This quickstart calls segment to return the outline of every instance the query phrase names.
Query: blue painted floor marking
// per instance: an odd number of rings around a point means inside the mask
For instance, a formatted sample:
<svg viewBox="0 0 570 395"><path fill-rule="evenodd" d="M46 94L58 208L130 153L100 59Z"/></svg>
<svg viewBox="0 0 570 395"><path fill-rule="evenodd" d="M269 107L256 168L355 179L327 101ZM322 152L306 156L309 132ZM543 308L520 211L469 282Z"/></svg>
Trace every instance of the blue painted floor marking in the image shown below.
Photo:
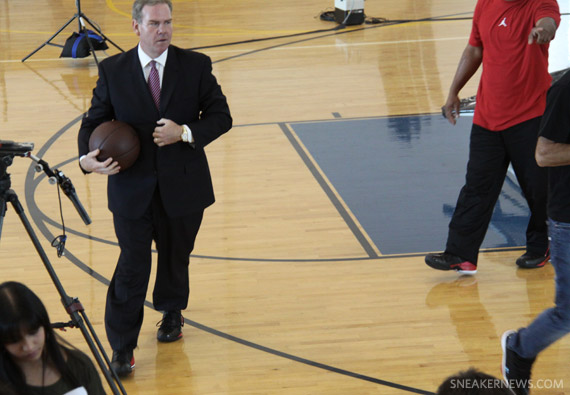
<svg viewBox="0 0 570 395"><path fill-rule="evenodd" d="M372 240L383 254L399 254L437 251L445 249L448 226L460 190L464 182L472 117L461 118L456 126L452 126L439 114L367 119L348 119L319 122L291 123L292 128ZM500 248L521 246L525 244L525 231L529 216L529 210L513 175L509 173L494 213L493 218L482 248Z"/></svg>

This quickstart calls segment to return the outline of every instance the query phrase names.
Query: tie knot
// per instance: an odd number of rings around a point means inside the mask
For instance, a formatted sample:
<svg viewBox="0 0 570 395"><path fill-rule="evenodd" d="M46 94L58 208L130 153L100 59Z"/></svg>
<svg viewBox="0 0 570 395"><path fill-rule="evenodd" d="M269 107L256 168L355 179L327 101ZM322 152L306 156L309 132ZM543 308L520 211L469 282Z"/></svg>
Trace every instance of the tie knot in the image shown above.
<svg viewBox="0 0 570 395"><path fill-rule="evenodd" d="M150 64L151 66L151 68L156 68L156 62L155 60L151 60Z"/></svg>

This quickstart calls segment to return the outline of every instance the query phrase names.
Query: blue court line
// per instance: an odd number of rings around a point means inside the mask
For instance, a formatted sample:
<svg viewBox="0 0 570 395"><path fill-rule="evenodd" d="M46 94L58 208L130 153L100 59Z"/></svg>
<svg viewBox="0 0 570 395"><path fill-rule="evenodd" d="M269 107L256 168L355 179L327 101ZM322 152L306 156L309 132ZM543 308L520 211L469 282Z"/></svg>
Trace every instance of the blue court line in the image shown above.
<svg viewBox="0 0 570 395"><path fill-rule="evenodd" d="M364 235L349 214L343 205L326 182L322 175L313 164L313 163L297 141L285 123L279 123L280 127L307 167L331 201L347 225L366 252L370 258L374 258L379 257L370 243L366 239Z"/></svg>

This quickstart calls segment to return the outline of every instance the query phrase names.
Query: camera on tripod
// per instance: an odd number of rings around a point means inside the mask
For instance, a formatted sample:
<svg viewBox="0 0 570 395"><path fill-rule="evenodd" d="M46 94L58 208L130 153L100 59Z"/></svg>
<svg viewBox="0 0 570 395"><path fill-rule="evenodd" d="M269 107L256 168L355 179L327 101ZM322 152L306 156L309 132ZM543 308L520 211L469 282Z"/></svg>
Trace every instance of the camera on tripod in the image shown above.
<svg viewBox="0 0 570 395"><path fill-rule="evenodd" d="M69 198L86 225L91 223L89 216L79 200L70 179L64 175L62 171L55 169L52 170L46 162L31 153L34 147L34 143L21 143L5 140L0 140L0 194L10 188L10 178L6 171L8 166L12 164L14 156L28 157L39 164L35 166L37 172L44 171L49 178L51 183L57 183L66 196Z"/></svg>
<svg viewBox="0 0 570 395"><path fill-rule="evenodd" d="M7 169L12 163L15 156L27 157L37 163L35 170L38 172L42 171L51 179L55 180L60 188L71 201L86 225L90 224L91 220L78 198L70 179L64 175L62 171L55 168L51 169L47 162L31 153L34 147L34 143L19 143L0 139L0 236L1 236L4 217L7 209L7 202L12 204L33 244L57 289L64 307L71 318L71 322L62 324L64 326L78 327L81 331L101 370L115 395L120 394L127 395L117 375L110 367L111 363L86 314L81 304L77 298L73 298L67 295L27 217L15 191L10 189L11 183ZM64 234L55 238L52 242L52 246L57 248L58 257L62 257L65 246L65 228L62 215L62 225Z"/></svg>
<svg viewBox="0 0 570 395"><path fill-rule="evenodd" d="M19 156L26 156L32 151L34 147L34 143L27 142L25 143L20 143L12 141L4 140L0 140L0 157L8 155Z"/></svg>
<svg viewBox="0 0 570 395"><path fill-rule="evenodd" d="M21 143L5 140L0 140L0 192L1 192L10 188L10 181L9 176L6 172L8 166L12 164L14 156L20 156L24 157L29 156L34 147L34 143Z"/></svg>

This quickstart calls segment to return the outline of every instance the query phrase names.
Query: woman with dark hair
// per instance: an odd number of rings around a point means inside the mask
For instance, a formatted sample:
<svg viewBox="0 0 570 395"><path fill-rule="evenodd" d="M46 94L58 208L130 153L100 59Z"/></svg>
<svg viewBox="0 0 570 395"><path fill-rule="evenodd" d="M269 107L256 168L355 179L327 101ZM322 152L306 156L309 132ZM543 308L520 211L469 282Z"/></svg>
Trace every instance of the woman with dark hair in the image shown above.
<svg viewBox="0 0 570 395"><path fill-rule="evenodd" d="M23 395L62 395L73 391L73 395L87 394L92 395L105 394L99 375L90 359L82 352L74 348L54 333L45 307L39 298L26 286L17 282L0 283L0 387L3 393Z"/></svg>

